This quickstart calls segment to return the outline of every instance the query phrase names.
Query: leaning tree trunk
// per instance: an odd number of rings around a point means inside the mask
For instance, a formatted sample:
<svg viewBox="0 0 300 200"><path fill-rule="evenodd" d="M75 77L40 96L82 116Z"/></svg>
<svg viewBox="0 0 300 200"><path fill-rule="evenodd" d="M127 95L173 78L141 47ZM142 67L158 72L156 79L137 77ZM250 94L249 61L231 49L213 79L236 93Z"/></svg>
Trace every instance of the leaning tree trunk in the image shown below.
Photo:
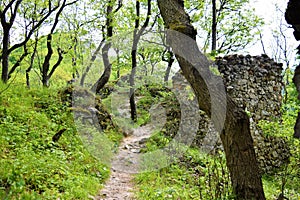
<svg viewBox="0 0 300 200"><path fill-rule="evenodd" d="M92 67L93 64L97 57L97 53L98 55L100 51L103 44L104 44L105 40L103 39L100 43L95 51L92 56L89 62L89 64L86 68L83 74L82 75L80 82L80 85L83 86L84 86L85 79L87 75ZM108 64L109 63L108 56L107 54L103 54L102 56L104 61L104 59L108 60ZM93 87L95 87L91 89L95 91L96 91L96 88L98 84L98 81ZM101 81L101 78L100 79Z"/></svg>
<svg viewBox="0 0 300 200"><path fill-rule="evenodd" d="M300 39L300 17L299 13L300 7L300 2L296 0L291 0L288 2L288 6L285 13L285 17L288 24L291 24L294 30L294 36L297 41L299 41ZM299 64L296 68L293 79L293 81L296 87L299 94L298 98L300 101L300 66ZM300 138L300 113L299 111L296 123L294 129L294 137L296 138ZM300 44L297 49L298 49L298 52L296 53L300 54Z"/></svg>
<svg viewBox="0 0 300 200"><path fill-rule="evenodd" d="M108 52L111 46L110 42L107 42L103 48L102 51L102 57L105 68L103 74L101 76L93 86L92 89L96 93L98 94L100 91L106 84L109 80L111 74L112 68L112 64L111 64L109 59ZM83 78L82 80L84 80ZM82 83L83 85L83 82Z"/></svg>
<svg viewBox="0 0 300 200"><path fill-rule="evenodd" d="M106 18L106 27L107 31L106 36L106 43L104 46L102 50L102 57L104 65L105 68L103 73L101 76L93 86L91 89L97 93L101 92L100 91L108 82L111 75L112 67L112 65L109 59L108 51L109 51L111 47L111 43L110 38L112 38L113 34L113 18L115 13L119 11L119 10L122 6L122 0L119 0L117 9L113 11L114 1L110 0L107 5ZM102 46L101 43L100 46Z"/></svg>
<svg viewBox="0 0 300 200"><path fill-rule="evenodd" d="M205 111L207 115L211 117L216 129L221 133L221 137L225 152L227 164L231 177L235 198L240 200L251 199L257 199L261 200L265 199L261 178L253 145L253 140L250 133L249 119L246 113L236 105L228 95L221 96L218 92L218 87L221 87L223 83L220 77L218 78L211 73L209 69L209 63L206 57L200 52L196 42L196 31L190 22L189 16L185 13L183 0L158 0L158 5L166 27L168 29L167 34L168 39L185 77L191 85L198 100L199 108ZM226 109L224 129L222 129L222 113L215 112L214 119L212 116L213 111L223 110ZM217 108L210 107L212 101L217 101ZM217 96L217 100L210 97Z"/></svg>

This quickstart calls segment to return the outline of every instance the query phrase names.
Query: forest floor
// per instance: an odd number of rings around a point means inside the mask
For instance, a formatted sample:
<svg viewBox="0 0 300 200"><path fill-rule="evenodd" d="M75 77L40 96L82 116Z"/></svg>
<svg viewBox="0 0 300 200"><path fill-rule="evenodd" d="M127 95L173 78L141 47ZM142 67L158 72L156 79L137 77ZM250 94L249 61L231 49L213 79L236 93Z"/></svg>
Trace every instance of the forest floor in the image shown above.
<svg viewBox="0 0 300 200"><path fill-rule="evenodd" d="M128 200L134 199L133 192L134 188L133 179L133 175L139 172L139 161L141 153L140 153L146 142L146 141L151 135L153 128L152 124L147 124L147 125L139 127L133 130L132 134L124 139L119 148L118 152L115 156L112 162L111 167L111 174L100 194L101 195L95 199L101 200L103 199L112 200Z"/></svg>

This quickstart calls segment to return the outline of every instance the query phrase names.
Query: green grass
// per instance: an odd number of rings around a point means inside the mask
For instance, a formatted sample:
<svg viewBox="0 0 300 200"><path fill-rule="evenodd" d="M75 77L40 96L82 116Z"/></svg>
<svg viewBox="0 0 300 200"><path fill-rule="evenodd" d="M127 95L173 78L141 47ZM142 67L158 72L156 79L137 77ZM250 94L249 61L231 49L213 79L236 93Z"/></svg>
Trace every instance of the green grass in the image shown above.
<svg viewBox="0 0 300 200"><path fill-rule="evenodd" d="M139 174L135 177L135 181L137 188L135 195L139 199L209 199L213 200L220 199L234 199L231 186L230 179L226 165L225 155L221 152L217 155L212 156L201 152L197 149L189 147L182 157L177 159L174 163L164 168L157 171L147 172ZM300 186L299 173L299 165L300 161L299 156L299 140L294 140L294 145L295 147L292 153L298 153L293 155L289 164L284 168L272 175L264 175L263 178L264 191L268 200L277 199L281 192L283 180L285 181L284 190L284 195L290 199L295 200L300 200L300 195L299 190ZM150 152L159 149L168 144L170 140L159 133L156 133L149 139L143 152Z"/></svg>
<svg viewBox="0 0 300 200"><path fill-rule="evenodd" d="M104 181L109 175L109 168L90 154L83 145L75 126L72 113L67 105L62 103L59 98L57 89L35 89L29 90L22 86L12 84L9 89L3 92L0 97L0 187L0 199L88 199L89 195L96 195L99 191ZM118 143L122 136L117 132L112 130L105 133L112 142ZM62 135L58 142L54 143L52 140L53 135L63 128L67 130ZM7 86L0 84L0 92Z"/></svg>
<svg viewBox="0 0 300 200"><path fill-rule="evenodd" d="M138 187L136 193L137 199L214 199L232 199L231 189L228 172L226 166L224 154L220 153L219 155L214 157L204 153L201 153L198 149L192 148L188 148L186 152L181 157L177 158L174 163L157 171L147 172L136 175L135 181ZM162 134L158 132L149 139L143 152L150 152L162 148L170 142L170 138L166 138Z"/></svg>
<svg viewBox="0 0 300 200"><path fill-rule="evenodd" d="M109 177L108 161L96 159L97 154L91 154L92 151L103 154L96 146L87 147L83 144L74 121L73 116L68 104L62 103L58 95L58 87L27 90L24 86L14 83L0 95L0 199L89 199L89 195L96 195L100 190L105 179ZM232 190L224 154L220 152L214 156L203 153L194 148L187 148L186 152L172 164L157 171L140 173L135 177L136 189L135 195L139 199L214 199L233 199ZM300 176L299 172L300 154L300 147L299 140L292 139L293 128L298 106L292 99L283 106L283 122L262 122L261 126L264 130L266 135L287 137L291 151L290 163L286 167L271 175L263 175L263 182L264 188L267 199L277 199L283 188L285 196L292 200L299 200ZM139 120L133 127L145 124L150 121L149 109L153 105L167 100L170 96L168 92L159 91L159 97L153 97L147 89L138 90L139 100L137 104ZM112 128L104 131L103 135L99 136L96 129L90 128L87 132L100 137L95 137L98 142L109 144L100 150L105 151L115 151L123 135L117 130ZM172 139L157 131L147 142L143 153L150 152L160 149L169 144ZM67 129L57 143L52 142L53 135L62 129ZM102 102L111 113L110 97ZM0 84L0 92L8 86Z"/></svg>
<svg viewBox="0 0 300 200"><path fill-rule="evenodd" d="M189 148L187 152L176 162L167 167L157 171L144 173L137 175L135 181L138 188L136 192L137 199L213 199L233 199L232 191L230 183L230 178L226 166L225 156L222 152L218 157L201 153L196 149ZM299 189L300 185L298 165L299 161L294 160L289 164L287 169L279 172L273 175L267 175L263 176L263 182L265 193L268 200L277 199L281 191L283 178L287 180L284 189L284 195L290 199L297 200L300 198ZM162 136L154 136L154 138L151 138L147 144L147 149L143 152L152 151L162 147L161 146L167 139L162 140ZM162 141L158 141L158 137L160 137ZM159 144L154 144L156 140Z"/></svg>
<svg viewBox="0 0 300 200"><path fill-rule="evenodd" d="M220 152L214 156L205 154L194 148L188 148L184 155L175 162L164 168L157 171L146 172L136 175L135 180L137 187L135 195L138 199L162 199L209 199L213 200L220 199L224 200L233 199L232 190L224 153ZM277 199L283 190L285 196L291 200L300 200L300 194L299 190L300 186L300 175L299 171L300 155L300 143L298 139L292 138L293 128L297 114L298 106L296 99L290 99L287 103L282 106L283 122L269 122L261 121L260 126L266 135L277 137L283 137L287 139L291 152L290 162L284 167L280 169L273 174L263 175L262 179L266 198L269 200ZM162 148L170 143L171 139L160 132L157 132L147 141L145 149L142 150L143 153L155 151ZM147 103L151 97L142 100Z"/></svg>

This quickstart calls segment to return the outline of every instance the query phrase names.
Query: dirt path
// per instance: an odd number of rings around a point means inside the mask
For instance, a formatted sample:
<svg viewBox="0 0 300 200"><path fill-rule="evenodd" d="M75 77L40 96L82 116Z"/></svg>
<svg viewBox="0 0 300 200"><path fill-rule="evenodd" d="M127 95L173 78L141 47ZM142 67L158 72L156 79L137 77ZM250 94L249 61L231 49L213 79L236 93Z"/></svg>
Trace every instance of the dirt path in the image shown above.
<svg viewBox="0 0 300 200"><path fill-rule="evenodd" d="M143 164L141 160L144 154L139 151L144 147L147 140L155 130L160 130L166 122L166 117L164 108L159 105L154 105L149 109L149 113L151 117L150 121L147 125L141 126L137 128L131 128L121 127L126 131L124 132L130 133L129 136L125 137L119 147L119 150L112 160L111 167L111 176L106 182L103 189L101 190L99 196L92 199L103 200L130 200L135 199L133 195L133 191L135 188L133 181L133 175L140 172ZM118 99L115 106L119 114L119 118L130 119L130 112L129 103L127 103L127 99L128 95L124 95L120 97L118 96L114 98Z"/></svg>
<svg viewBox="0 0 300 200"><path fill-rule="evenodd" d="M154 127L150 124L134 129L132 134L124 139L119 148L119 151L114 158L111 167L111 176L107 181L104 188L102 190L99 197L95 199L118 200L129 200L134 199L133 194L134 185L132 181L133 181L133 175L139 172L139 162L140 152L141 148L143 148L146 141L151 135L153 128Z"/></svg>

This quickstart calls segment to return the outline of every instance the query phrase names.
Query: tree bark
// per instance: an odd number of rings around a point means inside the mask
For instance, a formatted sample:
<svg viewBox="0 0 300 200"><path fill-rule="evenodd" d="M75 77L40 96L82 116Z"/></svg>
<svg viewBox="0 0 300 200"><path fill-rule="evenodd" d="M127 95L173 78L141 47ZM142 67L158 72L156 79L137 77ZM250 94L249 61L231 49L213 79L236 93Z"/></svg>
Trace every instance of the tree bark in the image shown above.
<svg viewBox="0 0 300 200"><path fill-rule="evenodd" d="M17 11L22 1L23 0L12 0L7 4L3 10L0 10L0 13L1 23L3 31L2 48L2 53L1 57L2 63L2 75L1 77L3 82L5 83L8 81L9 77L9 59L10 51L9 47L10 43L10 31L15 20L17 13ZM6 21L6 19L8 16L10 20ZM10 15L6 13L10 11ZM12 5L15 3L15 6Z"/></svg>
<svg viewBox="0 0 300 200"><path fill-rule="evenodd" d="M113 35L113 24L112 26L113 18L112 20L113 8L112 1L109 1L107 6L106 26L107 30L106 37L106 42L102 50L102 58L104 65L104 71L100 78L99 78L92 88L92 90L96 92L97 93L101 92L100 91L105 85L109 80L111 73L112 66L109 59L108 52L111 47L111 43L109 40Z"/></svg>
<svg viewBox="0 0 300 200"><path fill-rule="evenodd" d="M211 117L216 129L220 132L223 145L226 156L227 165L230 173L235 199L255 199L264 200L265 198L260 174L253 145L253 141L250 132L249 119L246 113L235 104L231 98L227 95L218 94L218 88L223 86L222 80L211 73L209 69L209 63L206 57L200 52L196 42L196 31L191 24L189 17L185 12L183 0L158 0L158 5L166 27L168 29L167 33L168 41L179 63L185 77L191 85L198 100L199 108L204 111ZM217 116L212 117L213 111L221 110L226 109L224 129L222 129L222 112L213 112ZM217 108L210 107L214 100Z"/></svg>
<svg viewBox="0 0 300 200"><path fill-rule="evenodd" d="M49 0L49 4L50 4L48 12L44 13L45 9L44 9L39 13L42 17L38 20L33 18L31 22L28 23L34 23L35 25L29 30L28 31L24 39L19 43L17 43L10 47L9 45L10 39L10 31L14 23L18 13L18 10L22 2L22 0L12 0L5 6L3 10L0 10L1 26L2 24L3 32L2 49L1 60L0 58L2 65L2 73L1 77L2 81L6 83L9 79L10 78L9 67L9 57L12 52L17 49L21 47L25 47L26 44L30 39L32 35L42 24L59 6L58 5L52 8L51 4ZM18 64L14 66L15 68L10 72L13 72L18 66ZM38 13L34 13L35 16ZM5 19L8 18L8 20Z"/></svg>
<svg viewBox="0 0 300 200"><path fill-rule="evenodd" d="M164 58L164 54L162 57L162 60L168 63L168 64L165 74L164 79L164 83L166 84L168 83L171 70L173 64L175 60L173 53L169 48L167 48L168 50L167 49L168 56L167 54L167 59Z"/></svg>
<svg viewBox="0 0 300 200"><path fill-rule="evenodd" d="M285 14L285 18L288 24L291 24L294 30L294 36L297 41L299 41L300 39L300 18L299 13L300 5L299 1L294 0L290 0L288 3L288 5ZM298 65L295 70L293 80L293 82L295 85L299 95L298 96L299 101L300 99L300 65ZM300 139L300 113L299 111L298 115L294 128L294 137ZM300 55L300 46L299 44L297 54Z"/></svg>
<svg viewBox="0 0 300 200"><path fill-rule="evenodd" d="M109 40L113 35L113 15L117 12L119 11L123 4L122 5L122 0L119 0L118 2L118 6L115 11L114 9L113 11L113 5L114 1L110 0L108 3L107 8L106 15L106 26L107 30L106 37L106 43L103 48L102 51L102 57L105 69L102 75L101 76L93 86L91 89L97 93L101 92L100 91L105 85L109 80L111 73L112 69L112 65L109 59L108 52L111 47L111 43Z"/></svg>
<svg viewBox="0 0 300 200"><path fill-rule="evenodd" d="M92 56L90 60L89 64L86 68L80 80L80 85L83 86L85 81L85 79L90 70L100 51L102 46L104 43L104 38L100 43L95 51ZM97 82L92 90L95 90L96 92L96 89L98 82ZM100 79L101 81L101 78Z"/></svg>
<svg viewBox="0 0 300 200"><path fill-rule="evenodd" d="M131 51L131 56L132 66L129 83L130 83L130 100L129 100L131 112L131 118L134 122L137 121L137 114L135 100L135 80L134 82L136 72L137 62L137 53L138 43L142 35L149 23L151 12L151 0L146 1L148 5L147 12L147 17L144 23L140 29L138 31L138 29L140 25L140 4L139 0L136 0L136 12L135 29L133 35L133 43Z"/></svg>
<svg viewBox="0 0 300 200"><path fill-rule="evenodd" d="M52 68L50 72L49 73L50 67L50 61L53 55L53 51L52 47L53 37L54 32L58 24L60 15L66 6L76 3L76 1L74 1L70 3L66 3L67 1L68 0L63 0L62 4L58 11L57 11L53 25L52 25L50 33L47 36L47 54L45 57L43 64L41 73L42 75L42 83L44 87L49 87L49 81L51 77L54 73L57 68L61 63L63 59L63 55L65 52L60 48L57 49L58 51L59 58L58 59L54 66Z"/></svg>
<svg viewBox="0 0 300 200"><path fill-rule="evenodd" d="M1 78L4 83L6 83L8 80L9 61L9 54L8 50L9 44L9 30L3 30L3 34L2 47L2 53L1 57L2 63L2 74Z"/></svg>
<svg viewBox="0 0 300 200"><path fill-rule="evenodd" d="M35 58L37 52L38 40L38 35L37 33L34 45L34 48L30 58L30 62L29 66L26 70L26 84L29 89L30 87L30 77L29 73L30 73L33 67Z"/></svg>
<svg viewBox="0 0 300 200"><path fill-rule="evenodd" d="M50 60L52 56L53 52L52 45L52 33L50 33L47 37L47 55L45 57L42 67L42 83L44 87L48 87L49 85L48 73L50 66Z"/></svg>
<svg viewBox="0 0 300 200"><path fill-rule="evenodd" d="M297 91L299 95L298 96L299 101L300 99L300 65L298 65L295 70L293 79L293 83L295 84ZM300 140L300 112L298 112L298 116L294 127L294 136L295 138L299 138Z"/></svg>
<svg viewBox="0 0 300 200"><path fill-rule="evenodd" d="M217 33L217 15L216 0L212 0L212 45L211 50L213 54L216 50Z"/></svg>

